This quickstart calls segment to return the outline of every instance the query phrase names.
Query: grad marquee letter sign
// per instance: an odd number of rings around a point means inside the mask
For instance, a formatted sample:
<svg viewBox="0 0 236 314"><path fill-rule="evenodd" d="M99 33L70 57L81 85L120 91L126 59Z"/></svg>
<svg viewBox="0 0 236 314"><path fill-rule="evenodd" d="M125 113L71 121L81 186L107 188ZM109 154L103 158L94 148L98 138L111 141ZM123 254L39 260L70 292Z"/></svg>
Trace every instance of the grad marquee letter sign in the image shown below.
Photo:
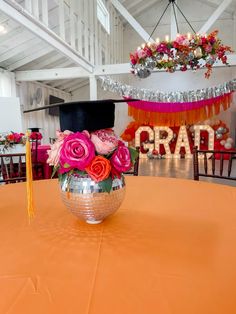
<svg viewBox="0 0 236 314"><path fill-rule="evenodd" d="M154 127L154 131L150 126L142 126L137 129L135 136L135 147L141 147L143 144L143 148L151 152L155 148L159 153L160 149L160 145L164 146L166 154L165 153L165 158L180 158L180 151L181 147L185 147L185 158L192 158L188 137L187 131L185 126L180 127L174 154L171 154L170 148L169 144L173 137L173 131L169 127L161 126ZM208 149L213 151L214 147L214 130L210 126L206 125L195 125L194 128L195 135L194 140L194 145L200 148L200 131L207 131L209 135L208 136ZM140 136L143 131L148 132L149 137L149 141L153 142L154 140L155 145L152 143L141 143ZM160 138L160 133L165 131L168 135L164 138ZM140 158L147 158L147 153L140 153ZM208 154L208 158L210 158L212 154ZM203 158L203 155L198 157Z"/></svg>

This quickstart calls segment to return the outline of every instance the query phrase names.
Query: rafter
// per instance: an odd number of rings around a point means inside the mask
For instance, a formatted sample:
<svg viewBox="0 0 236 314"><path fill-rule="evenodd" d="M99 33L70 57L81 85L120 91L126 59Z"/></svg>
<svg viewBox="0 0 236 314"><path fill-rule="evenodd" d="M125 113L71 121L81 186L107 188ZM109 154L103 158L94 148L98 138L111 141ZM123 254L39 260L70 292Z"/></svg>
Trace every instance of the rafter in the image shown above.
<svg viewBox="0 0 236 314"><path fill-rule="evenodd" d="M208 6L212 8L216 8L214 9L218 8L218 6L220 5L215 2L211 0L198 0L199 2ZM229 9L225 9L224 12L232 15L233 12Z"/></svg>
<svg viewBox="0 0 236 314"><path fill-rule="evenodd" d="M232 1L233 0L224 0L219 6L213 13L206 22L201 28L199 31L200 34L203 34L207 32L210 28L216 21L229 5Z"/></svg>
<svg viewBox="0 0 236 314"><path fill-rule="evenodd" d="M28 51L26 50L30 48L28 47L33 47L41 42L39 41L41 40L37 39L38 38L34 39L36 38L25 41L24 42L17 45L18 44L14 42L12 48L4 53L0 54L0 62L2 62L11 58L21 53L21 52Z"/></svg>
<svg viewBox="0 0 236 314"><path fill-rule="evenodd" d="M11 18L16 21L22 25L27 29L46 42L55 49L63 54L68 58L69 58L74 62L83 67L86 71L91 72L93 68L91 64L68 44L43 24L31 15L18 4L14 1L6 0L0 0L0 10Z"/></svg>
<svg viewBox="0 0 236 314"><path fill-rule="evenodd" d="M48 47L49 46L45 47L36 51L32 52L33 53L29 55L9 65L7 68L10 71L12 71L26 64L31 62L36 59L41 57L49 53L54 49L50 46Z"/></svg>
<svg viewBox="0 0 236 314"><path fill-rule="evenodd" d="M140 36L143 39L147 42L148 41L153 41L150 37L149 35L144 29L137 21L126 9L118 0L111 0L112 4L127 21Z"/></svg>

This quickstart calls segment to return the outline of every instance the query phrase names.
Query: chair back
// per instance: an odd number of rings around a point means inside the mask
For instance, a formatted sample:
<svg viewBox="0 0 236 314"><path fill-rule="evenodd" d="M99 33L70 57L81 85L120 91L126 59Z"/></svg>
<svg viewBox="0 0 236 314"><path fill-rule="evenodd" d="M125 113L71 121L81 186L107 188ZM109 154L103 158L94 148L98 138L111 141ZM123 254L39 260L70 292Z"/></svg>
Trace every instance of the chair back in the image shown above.
<svg viewBox="0 0 236 314"><path fill-rule="evenodd" d="M1 154L0 157L0 183L13 183L26 181L26 167L25 160L26 154L24 153L18 153L14 154Z"/></svg>
<svg viewBox="0 0 236 314"><path fill-rule="evenodd" d="M198 181L200 176L205 177L210 177L215 178L232 180L236 180L236 176L232 176L232 166L233 162L236 158L236 150L235 152L214 150L200 150L196 147L194 147L193 152L193 160L194 180ZM200 168L199 163L199 154L203 155L203 162L204 172L200 172L199 169ZM220 157L219 162L219 171L217 171L216 166L216 155L217 153ZM228 166L227 164L225 168L226 161L227 162L224 158L226 155L228 159ZM212 155L209 160L208 158L208 154L212 154ZM208 168L209 164L211 165L211 169Z"/></svg>
<svg viewBox="0 0 236 314"><path fill-rule="evenodd" d="M137 156L133 166L131 170L127 172L123 173L126 175L129 175L138 176L139 172L139 153L140 149L138 146L136 149L137 153L138 151L138 156Z"/></svg>
<svg viewBox="0 0 236 314"><path fill-rule="evenodd" d="M54 144L56 142L57 138L49 137L49 142L50 144Z"/></svg>

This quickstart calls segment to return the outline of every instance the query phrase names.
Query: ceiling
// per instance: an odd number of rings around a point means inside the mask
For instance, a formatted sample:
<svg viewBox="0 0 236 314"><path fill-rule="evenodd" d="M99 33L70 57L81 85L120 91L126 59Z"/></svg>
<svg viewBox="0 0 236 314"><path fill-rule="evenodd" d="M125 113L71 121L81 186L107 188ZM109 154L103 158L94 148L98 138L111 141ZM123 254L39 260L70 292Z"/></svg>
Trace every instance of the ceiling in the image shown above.
<svg viewBox="0 0 236 314"><path fill-rule="evenodd" d="M8 32L4 34L0 34L0 68L12 71L27 70L34 70L56 68L61 68L79 66L77 64L47 43L38 37L21 25L1 12L1 6L0 9L0 25L3 25ZM138 19L138 17L148 10L150 10L153 6L158 7L157 4L168 0L119 0L122 4L134 17ZM44 81L42 82L44 83L67 92L72 92L88 83L88 79L74 79L72 80L66 80ZM50 27L57 33L59 28L58 19L52 17L56 14L57 7L54 1L48 1L50 4L49 8L51 16L50 23ZM196 0L216 9L222 2L222 0ZM225 12L233 15L236 10L236 0L233 0ZM17 0L20 5L25 1ZM124 23L127 22L123 19ZM108 3L111 0L107 0Z"/></svg>

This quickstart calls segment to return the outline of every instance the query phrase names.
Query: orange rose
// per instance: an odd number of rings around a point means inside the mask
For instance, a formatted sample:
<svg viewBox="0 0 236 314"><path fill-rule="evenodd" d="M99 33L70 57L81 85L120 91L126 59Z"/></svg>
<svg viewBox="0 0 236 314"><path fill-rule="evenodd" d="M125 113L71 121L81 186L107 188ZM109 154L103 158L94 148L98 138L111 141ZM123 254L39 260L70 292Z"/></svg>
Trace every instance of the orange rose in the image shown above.
<svg viewBox="0 0 236 314"><path fill-rule="evenodd" d="M107 159L101 156L96 156L92 161L89 166L85 169L89 175L95 182L99 182L104 180L108 178L110 174L111 170L111 168L110 161Z"/></svg>

